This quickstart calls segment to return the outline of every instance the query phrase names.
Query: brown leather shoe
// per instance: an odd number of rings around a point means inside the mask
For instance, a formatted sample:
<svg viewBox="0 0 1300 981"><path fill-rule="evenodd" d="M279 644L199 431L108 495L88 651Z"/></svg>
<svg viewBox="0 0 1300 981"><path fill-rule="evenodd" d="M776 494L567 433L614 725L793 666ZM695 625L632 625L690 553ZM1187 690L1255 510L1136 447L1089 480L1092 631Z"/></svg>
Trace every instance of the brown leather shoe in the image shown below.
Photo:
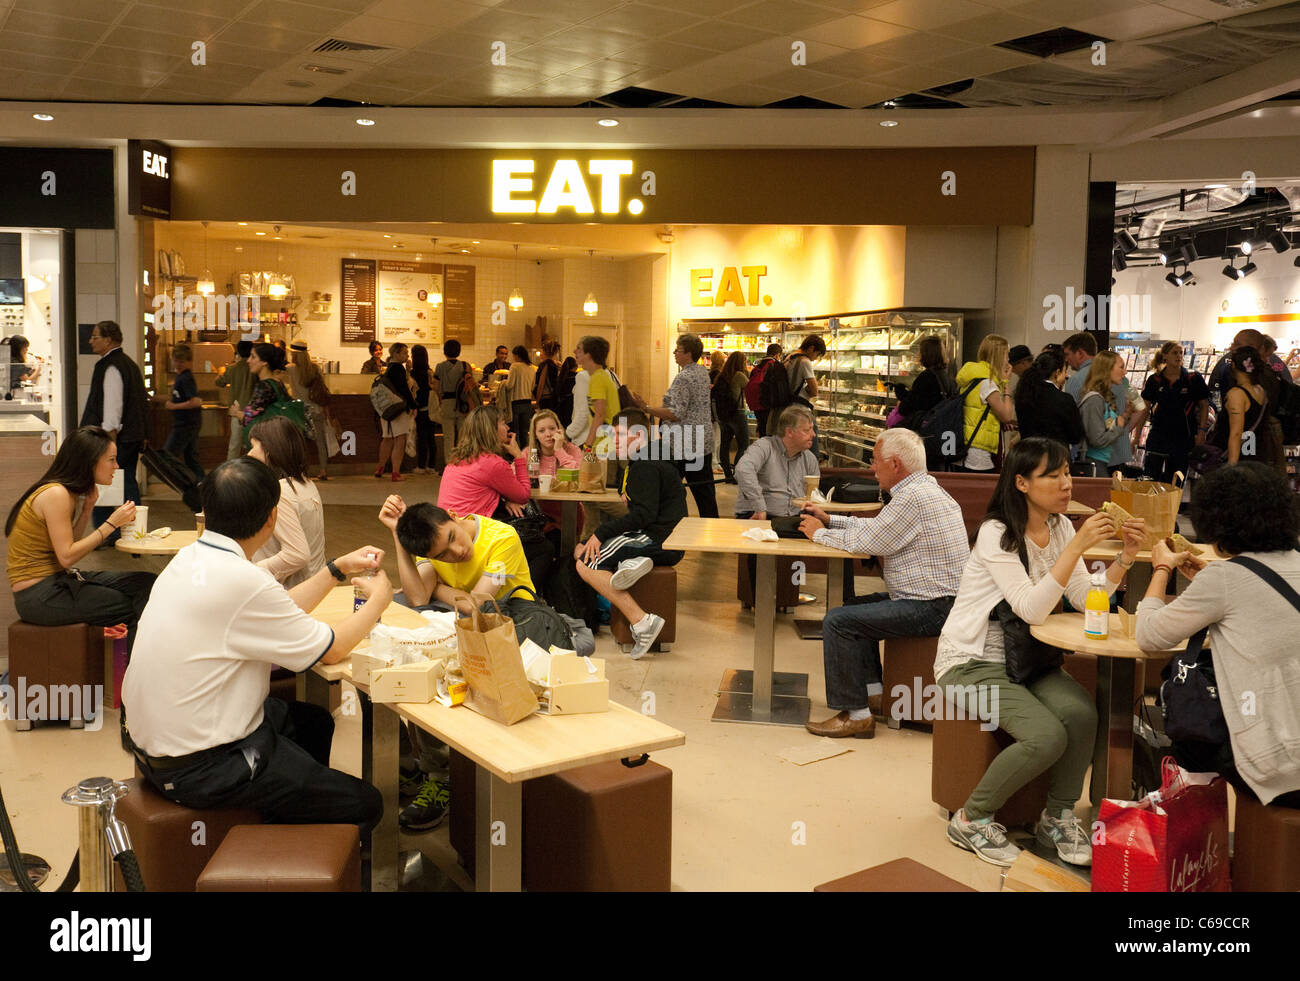
<svg viewBox="0 0 1300 981"><path fill-rule="evenodd" d="M874 715L864 720L854 721L850 719L848 711L842 711L833 717L820 723L810 721L805 724L806 729L814 735L835 738L845 738L849 737L869 739L874 737L875 723Z"/></svg>

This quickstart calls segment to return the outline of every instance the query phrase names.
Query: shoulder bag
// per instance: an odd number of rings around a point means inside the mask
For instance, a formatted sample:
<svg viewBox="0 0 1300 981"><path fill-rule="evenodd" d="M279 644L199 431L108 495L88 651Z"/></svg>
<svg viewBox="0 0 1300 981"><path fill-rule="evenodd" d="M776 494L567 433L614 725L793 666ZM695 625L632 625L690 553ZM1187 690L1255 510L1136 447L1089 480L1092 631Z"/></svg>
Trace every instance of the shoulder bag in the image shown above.
<svg viewBox="0 0 1300 981"><path fill-rule="evenodd" d="M273 378L268 381L273 387L277 396L276 401L270 403L244 427L243 437L244 449L251 448L250 433L257 424L273 418L282 416L290 420L303 434L309 440L314 438L314 431L307 416L305 405L301 400L290 399L287 392L281 383Z"/></svg>
<svg viewBox="0 0 1300 981"><path fill-rule="evenodd" d="M1029 624L1016 614L1007 600L1003 598L994 608L989 618L991 622L999 623L1003 632L1005 661L1008 678L1015 684L1027 685L1051 671L1061 667L1063 663L1063 651L1034 637ZM1028 575L1029 567L1025 545L1021 542L1018 552L1020 560Z"/></svg>
<svg viewBox="0 0 1300 981"><path fill-rule="evenodd" d="M381 376L372 383L370 391L370 398L373 408L380 417L386 421L391 421L397 418L406 411L406 403L388 382L387 377Z"/></svg>

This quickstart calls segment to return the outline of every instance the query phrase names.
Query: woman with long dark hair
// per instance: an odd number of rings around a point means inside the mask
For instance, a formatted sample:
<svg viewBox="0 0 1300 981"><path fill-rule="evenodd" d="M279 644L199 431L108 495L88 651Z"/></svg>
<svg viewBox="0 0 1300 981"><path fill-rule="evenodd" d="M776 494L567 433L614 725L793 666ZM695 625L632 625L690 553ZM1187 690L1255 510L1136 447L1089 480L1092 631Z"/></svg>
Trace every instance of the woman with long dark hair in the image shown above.
<svg viewBox="0 0 1300 981"><path fill-rule="evenodd" d="M430 414L436 408L430 400L434 378L429 361L428 351L423 345L417 344L411 348L412 365L410 375L416 386L416 414L415 419L416 441L416 466L412 472L419 474L432 473L435 468L436 449L433 419Z"/></svg>
<svg viewBox="0 0 1300 981"><path fill-rule="evenodd" d="M1253 460L1272 467L1285 475L1286 469L1281 425L1271 409L1276 403L1279 384L1273 371L1254 347L1244 346L1235 349L1227 356L1231 386L1225 393L1223 411L1219 414L1209 441L1225 453L1226 461L1231 464L1244 460Z"/></svg>
<svg viewBox="0 0 1300 981"><path fill-rule="evenodd" d="M557 374L555 386L555 411L566 428L571 425L574 411L574 387L579 370L575 357L569 356L564 359Z"/></svg>
<svg viewBox="0 0 1300 981"><path fill-rule="evenodd" d="M297 397L303 402L306 415L312 430L319 466L318 480L328 480L328 464L329 454L326 431L329 424L327 407L330 399L330 393L319 369L310 356L307 342L301 338L291 342L290 349L292 362L287 369L291 385Z"/></svg>
<svg viewBox="0 0 1300 981"><path fill-rule="evenodd" d="M317 490L307 474L306 442L297 426L288 419L278 417L256 424L250 434L252 446L248 455L267 464L276 475L281 489L274 534L252 558L255 563L268 571L286 588L291 588L315 575L325 564L325 538L322 501Z"/></svg>
<svg viewBox="0 0 1300 981"><path fill-rule="evenodd" d="M526 469L515 470L514 463L522 454L502 412L496 406L480 406L470 413L461 429L460 441L448 455L437 498L438 506L463 517L471 514L492 517L503 503L510 515L519 516L530 497L530 482Z"/></svg>
<svg viewBox="0 0 1300 981"><path fill-rule="evenodd" d="M266 408L274 402L290 400L290 396L284 385L275 377L276 373L285 371L286 365L285 352L275 345L270 343L259 343L254 345L247 362L250 374L255 380L249 402L243 409L244 444L246 450L249 446L248 430L253 421L265 412Z"/></svg>
<svg viewBox="0 0 1300 981"><path fill-rule="evenodd" d="M511 351L512 362L508 377L498 391L498 405L502 416L508 420L521 448L527 449L533 406L532 397L537 369L531 362L530 354L524 345L516 345Z"/></svg>
<svg viewBox="0 0 1300 981"><path fill-rule="evenodd" d="M416 413L416 401L406 366L410 356L406 344L398 343L390 346L389 362L378 383L387 385L395 394L405 402L407 410L391 420L380 419L381 437L375 478L382 478L387 463L391 462L392 482L400 482L406 479L399 471L407 440L414 426L414 417Z"/></svg>
<svg viewBox="0 0 1300 981"><path fill-rule="evenodd" d="M734 467L730 459L730 444L734 438L736 445L736 462L743 456L749 445L749 431L743 393L749 377L747 359L743 353L736 351L728 356L719 375L712 384L713 402L720 429L719 450L725 483L735 484Z"/></svg>
<svg viewBox="0 0 1300 981"><path fill-rule="evenodd" d="M98 427L81 427L69 435L42 477L24 492L10 510L4 530L8 538L7 570L17 613L25 622L46 627L82 623L100 626L126 625L128 652L134 642L137 623L155 581L154 574L79 571L74 567L117 531L135 520L135 504L129 501L114 510L104 523L86 533L88 520L98 497L98 486L111 484L116 466L116 445L106 431Z"/></svg>
<svg viewBox="0 0 1300 981"><path fill-rule="evenodd" d="M1093 698L1060 668L1048 669L1027 684L1014 684L1007 675L1003 630L990 616L1003 599L1028 624L1043 624L1065 594L1076 609L1084 610L1091 577L1082 557L1087 549L1113 536L1113 518L1098 511L1076 531L1066 516L1072 489L1067 448L1055 441L1032 437L1021 440L1010 450L964 571L955 602L939 637L934 676L950 695L970 699L964 707L974 718L980 707L967 693L982 692L983 711L1016 741L997 756L948 827L949 840L993 865L1010 866L1020 850L1007 840L1004 826L994 823L995 814L1015 792L1046 770L1050 776L1047 804L1035 831L1041 844L1055 848L1063 861L1081 865L1091 864L1090 837L1073 813L1082 791L1083 778L1092 758L1097 717ZM1124 525L1123 553L1105 574L1105 587L1111 593L1134 562L1144 539L1144 523L1136 519Z"/></svg>
<svg viewBox="0 0 1300 981"><path fill-rule="evenodd" d="M1030 367L1023 372L1014 393L1015 411L1021 438L1042 437L1072 446L1084 440L1084 430L1078 407L1073 398L1061 390L1068 374L1062 353L1046 350L1036 357Z"/></svg>
<svg viewBox="0 0 1300 981"><path fill-rule="evenodd" d="M958 394L956 387L949 373L943 337L936 335L928 335L921 340L918 352L922 373L916 377L900 399L899 408L908 428L916 429L921 417L945 398Z"/></svg>
<svg viewBox="0 0 1300 981"><path fill-rule="evenodd" d="M534 384L533 395L538 411L549 409L555 412L557 397L556 389L560 368L559 353L561 349L559 341L549 338L542 343L543 359L539 365Z"/></svg>

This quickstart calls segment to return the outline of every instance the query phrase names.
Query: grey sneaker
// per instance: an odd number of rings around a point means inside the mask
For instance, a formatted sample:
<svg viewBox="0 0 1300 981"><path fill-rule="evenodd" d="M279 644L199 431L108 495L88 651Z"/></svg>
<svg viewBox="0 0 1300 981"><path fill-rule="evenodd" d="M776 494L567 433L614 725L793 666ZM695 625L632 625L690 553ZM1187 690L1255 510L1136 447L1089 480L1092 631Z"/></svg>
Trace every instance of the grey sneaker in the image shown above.
<svg viewBox="0 0 1300 981"><path fill-rule="evenodd" d="M965 818L964 810L959 810L949 822L947 833L949 840L957 846L974 852L979 859L993 865L1004 867L1011 866L1022 850L1007 840L1005 827L993 822L991 818L969 821Z"/></svg>
<svg viewBox="0 0 1300 981"><path fill-rule="evenodd" d="M630 589L634 584L651 571L653 567L653 562L649 557L644 556L622 561L612 576L610 584L613 588L626 591Z"/></svg>
<svg viewBox="0 0 1300 981"><path fill-rule="evenodd" d="M648 622L643 629L632 625L632 632L635 642L633 647L629 654L632 659L639 659L649 652L665 624L665 620L660 616L653 614L647 614Z"/></svg>
<svg viewBox="0 0 1300 981"><path fill-rule="evenodd" d="M1091 851L1090 838L1082 824L1072 811L1063 811L1059 817L1053 817L1044 809L1035 828L1036 840L1046 847L1055 847L1057 854L1061 860L1067 863L1080 866L1091 866Z"/></svg>

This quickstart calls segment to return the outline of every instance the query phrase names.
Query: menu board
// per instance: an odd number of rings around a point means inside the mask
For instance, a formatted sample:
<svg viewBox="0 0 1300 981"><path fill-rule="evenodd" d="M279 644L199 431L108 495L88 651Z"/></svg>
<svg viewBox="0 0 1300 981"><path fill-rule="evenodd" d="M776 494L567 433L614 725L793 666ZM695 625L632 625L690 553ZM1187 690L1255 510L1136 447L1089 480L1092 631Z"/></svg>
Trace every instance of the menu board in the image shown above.
<svg viewBox="0 0 1300 981"><path fill-rule="evenodd" d="M341 323L341 341L345 343L369 342L376 339L376 260L342 259L341 279L342 310Z"/></svg>
<svg viewBox="0 0 1300 981"><path fill-rule="evenodd" d="M447 339L457 339L464 345L469 346L475 344L475 267L470 265L446 265L445 270L444 301L444 334Z"/></svg>
<svg viewBox="0 0 1300 981"><path fill-rule="evenodd" d="M393 260L378 260L377 338L387 345L397 342L441 346L443 331L443 307L430 304L429 294L443 289L443 265L433 263Z"/></svg>

